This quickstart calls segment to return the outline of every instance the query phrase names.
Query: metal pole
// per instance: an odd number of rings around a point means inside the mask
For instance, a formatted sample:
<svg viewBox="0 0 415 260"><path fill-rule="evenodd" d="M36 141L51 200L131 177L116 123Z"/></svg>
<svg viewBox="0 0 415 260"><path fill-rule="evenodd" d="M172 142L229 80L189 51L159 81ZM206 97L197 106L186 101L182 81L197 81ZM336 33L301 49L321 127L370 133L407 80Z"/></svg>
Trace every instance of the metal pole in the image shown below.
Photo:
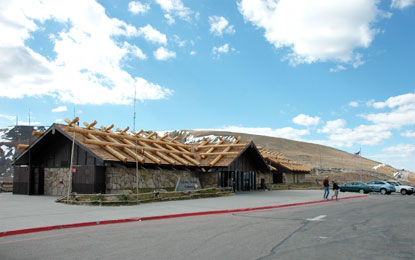
<svg viewBox="0 0 415 260"><path fill-rule="evenodd" d="M359 151L360 157L360 169L361 167L360 172L360 180L362 183L362 158L361 147Z"/></svg>
<svg viewBox="0 0 415 260"><path fill-rule="evenodd" d="M137 197L136 198L137 203L138 203L139 187L139 180L138 163L137 157L136 155L135 158L135 163L136 169L135 167L136 173L136 193ZM134 114L133 118L134 132L136 132L136 88L135 86L134 99ZM135 141L135 154L137 155L138 153L138 147L137 149L138 141L136 136Z"/></svg>
<svg viewBox="0 0 415 260"><path fill-rule="evenodd" d="M72 191L72 175L73 163L74 145L76 130L76 124L78 123L74 123L73 127L74 127L72 143L71 153L70 166L68 174L68 185L67 198L67 202L69 201L70 195ZM74 110L74 118L75 116L75 108Z"/></svg>

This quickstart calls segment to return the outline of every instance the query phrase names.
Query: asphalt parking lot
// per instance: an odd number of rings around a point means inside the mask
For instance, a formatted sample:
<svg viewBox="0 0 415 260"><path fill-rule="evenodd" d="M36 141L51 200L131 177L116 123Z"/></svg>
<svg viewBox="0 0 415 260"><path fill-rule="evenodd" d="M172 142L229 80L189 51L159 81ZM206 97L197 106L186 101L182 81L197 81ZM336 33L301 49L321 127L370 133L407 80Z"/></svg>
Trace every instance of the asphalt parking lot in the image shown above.
<svg viewBox="0 0 415 260"><path fill-rule="evenodd" d="M346 259L413 259L415 252L413 244L415 233L412 228L415 224L415 196L402 196L398 194L385 196L375 194L367 197L270 210L216 215L190 217L90 227L75 229L68 229L14 236L0 238L0 259L173 259Z"/></svg>

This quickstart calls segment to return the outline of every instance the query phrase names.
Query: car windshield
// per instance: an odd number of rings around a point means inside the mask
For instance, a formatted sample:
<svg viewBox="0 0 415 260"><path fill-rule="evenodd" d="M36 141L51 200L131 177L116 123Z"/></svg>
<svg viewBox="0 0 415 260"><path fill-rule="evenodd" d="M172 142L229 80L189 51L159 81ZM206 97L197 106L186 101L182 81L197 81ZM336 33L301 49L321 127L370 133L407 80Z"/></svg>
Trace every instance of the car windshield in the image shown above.
<svg viewBox="0 0 415 260"><path fill-rule="evenodd" d="M404 185L400 182L396 182L397 184L402 185Z"/></svg>

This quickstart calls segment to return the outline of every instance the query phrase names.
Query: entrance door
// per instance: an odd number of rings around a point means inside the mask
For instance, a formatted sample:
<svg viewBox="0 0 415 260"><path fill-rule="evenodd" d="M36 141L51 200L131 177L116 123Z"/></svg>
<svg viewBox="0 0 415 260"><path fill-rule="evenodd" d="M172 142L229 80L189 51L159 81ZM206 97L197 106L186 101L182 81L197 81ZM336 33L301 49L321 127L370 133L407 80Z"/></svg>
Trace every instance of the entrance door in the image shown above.
<svg viewBox="0 0 415 260"><path fill-rule="evenodd" d="M29 194L32 195L43 195L44 193L44 169L39 167L33 167L35 168L31 168L30 174L29 185Z"/></svg>

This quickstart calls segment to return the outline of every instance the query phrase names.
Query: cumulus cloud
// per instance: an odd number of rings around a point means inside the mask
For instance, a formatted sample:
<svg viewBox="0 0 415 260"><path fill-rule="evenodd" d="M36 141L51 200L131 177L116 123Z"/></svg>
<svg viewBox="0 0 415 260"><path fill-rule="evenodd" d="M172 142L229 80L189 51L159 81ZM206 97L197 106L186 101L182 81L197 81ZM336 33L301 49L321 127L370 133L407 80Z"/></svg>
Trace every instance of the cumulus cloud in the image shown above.
<svg viewBox="0 0 415 260"><path fill-rule="evenodd" d="M223 45L218 47L214 46L212 49L212 51L213 55L217 58L220 58L221 53L222 54L226 54L230 52L228 51L235 51L235 49L230 47L228 43L226 43Z"/></svg>
<svg viewBox="0 0 415 260"><path fill-rule="evenodd" d="M327 1L313 0L240 0L237 7L245 20L264 30L266 40L278 48L289 49L288 53L285 58L292 64L332 61L351 64L358 67L362 62L362 56L356 51L360 48L365 48L369 47L377 32L373 25L382 12L376 7L380 1L374 0Z"/></svg>
<svg viewBox="0 0 415 260"><path fill-rule="evenodd" d="M392 0L391 7L392 8L400 9L402 10L415 5L415 0Z"/></svg>
<svg viewBox="0 0 415 260"><path fill-rule="evenodd" d="M128 9L131 13L136 14L143 14L147 13L150 9L150 4L144 4L138 1L133 1L128 4Z"/></svg>
<svg viewBox="0 0 415 260"><path fill-rule="evenodd" d="M221 16L210 16L208 19L210 26L210 32L215 35L217 36L221 36L225 33L231 34L235 33L235 30L233 25L230 25L227 19Z"/></svg>
<svg viewBox="0 0 415 260"><path fill-rule="evenodd" d="M127 57L146 58L143 52L136 46L128 43L130 38L143 33L133 26L115 18L108 17L103 7L95 1L64 2L49 0L41 1L37 0L28 1L8 1L0 6L0 30L5 35L0 42L0 66L2 70L0 74L0 97L13 98L22 98L26 96L50 96L60 101L81 104L130 104L134 97L134 89L137 89L137 99L160 99L172 94L172 91L142 78L128 73L123 67ZM34 51L26 44L26 40L34 36L33 32L49 29L45 22L49 20L63 25L63 29L50 38L50 46L57 55L53 58L47 58ZM120 35L127 43L119 42Z"/></svg>
<svg viewBox="0 0 415 260"><path fill-rule="evenodd" d="M174 51L170 51L163 47L159 47L156 51L153 52L154 56L157 60L165 60L176 57L176 53Z"/></svg>
<svg viewBox="0 0 415 260"><path fill-rule="evenodd" d="M330 68L330 72L337 72L341 71L346 70L346 67L342 65L337 65L336 67L332 68Z"/></svg>
<svg viewBox="0 0 415 260"><path fill-rule="evenodd" d="M63 112L67 111L67 107L65 106L58 106L58 107L51 110L51 111L55 113L59 112Z"/></svg>
<svg viewBox="0 0 415 260"><path fill-rule="evenodd" d="M155 0L156 3L160 5L161 9L165 12L165 18L167 19L168 23L169 24L173 24L175 21L174 17L178 17L178 18L188 22L190 22L193 11L184 5L182 1L180 0Z"/></svg>
<svg viewBox="0 0 415 260"><path fill-rule="evenodd" d="M151 42L161 44L165 44L167 43L167 39L166 35L153 28L152 26L148 24L148 25L139 28L138 33L138 34L143 36L146 40Z"/></svg>
<svg viewBox="0 0 415 260"><path fill-rule="evenodd" d="M415 131L408 130L403 133L401 133L401 136L408 137L412 138L415 137Z"/></svg>
<svg viewBox="0 0 415 260"><path fill-rule="evenodd" d="M390 112L364 114L360 116L378 125L385 125L391 128L399 128L406 125L415 125L415 120L414 122L415 114L415 93L410 93L401 95L388 98L385 102L374 102L370 105L377 109L391 109Z"/></svg>
<svg viewBox="0 0 415 260"><path fill-rule="evenodd" d="M382 141L392 137L392 133L390 132L388 127L384 126L376 125L361 125L354 128L347 128L345 119L336 119L338 120L328 121L325 126L318 130L319 133L325 133L329 135L326 144L338 147L352 147L355 143L363 145L376 145L381 143Z"/></svg>
<svg viewBox="0 0 415 260"><path fill-rule="evenodd" d="M415 145L411 144L397 144L399 145L388 147L381 150L384 152L386 152L394 154L399 157L406 157L406 156L411 154L415 156Z"/></svg>
<svg viewBox="0 0 415 260"><path fill-rule="evenodd" d="M351 107L358 107L359 105L359 103L355 101L351 101L351 103L350 101L348 105Z"/></svg>
<svg viewBox="0 0 415 260"><path fill-rule="evenodd" d="M295 129L290 127L278 128L278 129L254 127L254 128L235 126L229 126L219 129L213 129L215 130L242 133L260 135L275 137L290 139L295 140L301 140L301 136L308 135L310 134L309 130L301 129Z"/></svg>
<svg viewBox="0 0 415 260"><path fill-rule="evenodd" d="M191 52L190 50L190 55L195 55L196 53L196 51L192 50Z"/></svg>
<svg viewBox="0 0 415 260"><path fill-rule="evenodd" d="M298 125L309 126L314 126L319 124L320 120L320 118L318 117L312 117L307 115L301 114L297 115L299 116L294 117L292 121L296 124Z"/></svg>

